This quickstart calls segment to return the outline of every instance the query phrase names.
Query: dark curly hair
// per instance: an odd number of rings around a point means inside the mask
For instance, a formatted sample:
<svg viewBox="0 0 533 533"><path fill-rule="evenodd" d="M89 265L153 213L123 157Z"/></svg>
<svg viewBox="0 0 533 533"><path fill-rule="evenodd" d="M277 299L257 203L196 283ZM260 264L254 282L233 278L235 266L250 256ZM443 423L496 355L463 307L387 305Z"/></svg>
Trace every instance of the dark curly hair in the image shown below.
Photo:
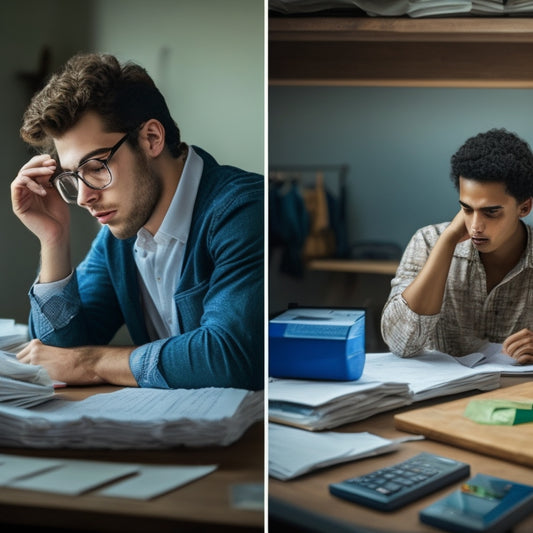
<svg viewBox="0 0 533 533"><path fill-rule="evenodd" d="M23 117L23 122L20 132L22 139L32 146L52 154L54 153L53 137L59 137L73 127L87 111L93 111L101 117L108 132L130 132L149 119L158 119L165 129L165 143L173 157L179 157L184 146L180 139L180 131L170 114L164 98L145 69L135 63L129 62L123 65L111 54L76 54L53 76L42 90L34 95ZM131 138L130 143L135 146L137 138Z"/></svg>
<svg viewBox="0 0 533 533"><path fill-rule="evenodd" d="M451 158L451 178L456 188L459 189L459 177L482 182L501 182L505 184L507 193L514 197L520 203L533 196L533 154L528 144L515 134L503 129L492 129L484 133L480 133L468 139Z"/></svg>

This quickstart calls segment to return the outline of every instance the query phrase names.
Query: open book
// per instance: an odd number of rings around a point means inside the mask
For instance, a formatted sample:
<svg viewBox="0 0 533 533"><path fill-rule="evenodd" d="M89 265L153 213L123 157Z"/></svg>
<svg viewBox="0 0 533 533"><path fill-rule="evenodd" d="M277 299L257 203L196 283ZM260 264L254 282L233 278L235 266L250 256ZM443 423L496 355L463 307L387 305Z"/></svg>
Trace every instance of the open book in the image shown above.
<svg viewBox="0 0 533 533"><path fill-rule="evenodd" d="M367 418L375 414L427 399L473 390L491 390L499 387L501 374L533 373L533 366L517 366L515 361L501 352L501 345L487 344L481 352L464 358L458 358L436 351L430 351L416 357L407 359L400 358L391 353L368 353L362 376L359 380L346 382L273 379L269 384L269 419L274 422L282 423L310 430L328 429Z"/></svg>

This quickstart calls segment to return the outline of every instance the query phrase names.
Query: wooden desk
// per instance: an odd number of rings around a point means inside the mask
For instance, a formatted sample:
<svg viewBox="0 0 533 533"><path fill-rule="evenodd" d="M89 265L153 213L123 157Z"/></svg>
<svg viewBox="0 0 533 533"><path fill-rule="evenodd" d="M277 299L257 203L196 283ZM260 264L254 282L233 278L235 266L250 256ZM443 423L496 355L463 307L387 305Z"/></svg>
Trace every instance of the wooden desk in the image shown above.
<svg viewBox="0 0 533 533"><path fill-rule="evenodd" d="M15 526L25 525L24 531L53 531L132 532L219 531L262 531L264 522L263 511L243 510L232 508L230 500L231 487L238 483L264 483L264 425L260 423L251 427L240 440L228 447L186 448L153 451L125 450L121 451L101 450L36 450L13 448L3 448L0 452L22 455L84 459L120 462L137 462L151 464L197 465L208 464L217 464L219 468L215 472L188 485L149 501L144 501L105 497L90 493L79 496L64 496L47 493L0 488L0 528L4 531L15 531ZM109 392L116 389L112 387L96 387L59 390L58 395L71 399L81 399L97 392Z"/></svg>
<svg viewBox="0 0 533 533"><path fill-rule="evenodd" d="M433 441L425 440L404 443L397 452L324 469L290 481L283 482L269 478L269 523L272 531L281 531L289 524L287 531L291 531L295 523L302 531L369 532L392 533L435 533L439 530L420 523L418 519L419 511L460 486L459 482L394 512L384 513L342 500L329 494L328 484L366 473L387 465L391 465L408 458L422 451L426 451L454 458L471 464L471 475L483 473L528 484L533 483L533 472L530 468ZM356 432L368 431L387 438L394 438L409 435L394 428L393 414L460 397L456 395L425 402L419 402L409 407L381 414L361 422L343 426L336 431ZM513 533L528 533L533 531L533 514L514 528ZM529 378L512 377L501 380L504 386L517 384Z"/></svg>

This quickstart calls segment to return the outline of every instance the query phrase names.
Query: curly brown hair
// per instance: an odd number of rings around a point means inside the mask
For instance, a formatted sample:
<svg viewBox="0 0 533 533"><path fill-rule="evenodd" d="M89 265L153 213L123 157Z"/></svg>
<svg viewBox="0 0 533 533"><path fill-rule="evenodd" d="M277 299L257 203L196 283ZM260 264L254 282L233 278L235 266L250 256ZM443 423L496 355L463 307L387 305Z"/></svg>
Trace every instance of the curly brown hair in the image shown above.
<svg viewBox="0 0 533 533"><path fill-rule="evenodd" d="M515 134L503 128L495 128L486 132L478 134L468 139L451 158L451 178L458 191L460 177L482 182L500 182L504 184L507 192L519 202L522 202L533 195L533 154L528 143Z"/></svg>
<svg viewBox="0 0 533 533"><path fill-rule="evenodd" d="M73 127L87 111L96 112L102 119L107 132L132 132L145 121L153 118L159 120L165 129L165 143L172 155L177 158L183 151L184 145L181 141L179 128L172 118L164 98L145 69L131 61L122 65L112 54L76 54L53 76L42 90L34 95L23 117L23 122L20 133L23 140L34 147L50 153L55 153L53 138L59 137ZM135 145L136 139L132 139L131 144Z"/></svg>

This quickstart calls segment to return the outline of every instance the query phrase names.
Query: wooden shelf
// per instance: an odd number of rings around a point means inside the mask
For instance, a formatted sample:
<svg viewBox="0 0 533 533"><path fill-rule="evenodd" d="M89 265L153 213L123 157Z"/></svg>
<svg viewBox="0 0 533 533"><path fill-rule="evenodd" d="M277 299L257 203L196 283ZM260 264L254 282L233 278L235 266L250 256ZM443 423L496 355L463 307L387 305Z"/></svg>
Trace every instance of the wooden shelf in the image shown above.
<svg viewBox="0 0 533 533"><path fill-rule="evenodd" d="M312 270L316 270L340 272L355 273L361 273L395 275L399 262L390 260L352 260L330 259L316 259L309 262L306 267Z"/></svg>
<svg viewBox="0 0 533 533"><path fill-rule="evenodd" d="M355 17L299 17L270 17L269 22L269 81L271 85L329 85L376 86L464 87L533 88L533 18L477 18L473 17L428 19Z"/></svg>

